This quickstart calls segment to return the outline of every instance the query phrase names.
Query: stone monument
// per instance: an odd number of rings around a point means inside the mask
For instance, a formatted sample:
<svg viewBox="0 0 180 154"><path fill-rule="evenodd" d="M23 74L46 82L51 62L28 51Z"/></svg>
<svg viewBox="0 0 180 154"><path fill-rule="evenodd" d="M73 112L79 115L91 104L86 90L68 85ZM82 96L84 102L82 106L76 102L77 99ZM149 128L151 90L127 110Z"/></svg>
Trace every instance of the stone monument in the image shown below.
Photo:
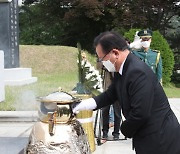
<svg viewBox="0 0 180 154"><path fill-rule="evenodd" d="M4 101L5 97L4 81L4 53L1 49L0 52L0 102Z"/></svg>
<svg viewBox="0 0 180 154"><path fill-rule="evenodd" d="M0 22L1 20L0 27L0 35L1 33L0 40L0 49L4 51L4 59L5 57L4 66L6 68L15 68L19 67L19 21L19 17L18 0L13 0L10 2L11 1L0 0Z"/></svg>
<svg viewBox="0 0 180 154"><path fill-rule="evenodd" d="M4 61L5 73L4 77L5 81L5 85L22 85L32 83L37 81L37 77L31 77L32 75L31 68L19 68L19 11L18 0L0 0L0 46L0 50L4 50Z"/></svg>

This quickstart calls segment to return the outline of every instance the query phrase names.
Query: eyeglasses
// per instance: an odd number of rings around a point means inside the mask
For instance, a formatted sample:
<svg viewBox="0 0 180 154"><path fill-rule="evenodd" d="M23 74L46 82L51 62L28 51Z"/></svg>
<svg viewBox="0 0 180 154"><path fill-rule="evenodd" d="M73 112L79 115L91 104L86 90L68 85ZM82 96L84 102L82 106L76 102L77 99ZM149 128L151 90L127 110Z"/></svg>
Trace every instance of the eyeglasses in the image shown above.
<svg viewBox="0 0 180 154"><path fill-rule="evenodd" d="M142 41L148 41L152 38L150 37L144 37L140 39L142 39Z"/></svg>
<svg viewBox="0 0 180 154"><path fill-rule="evenodd" d="M101 58L99 58L98 57L97 62L102 62L103 60L110 52L106 54Z"/></svg>

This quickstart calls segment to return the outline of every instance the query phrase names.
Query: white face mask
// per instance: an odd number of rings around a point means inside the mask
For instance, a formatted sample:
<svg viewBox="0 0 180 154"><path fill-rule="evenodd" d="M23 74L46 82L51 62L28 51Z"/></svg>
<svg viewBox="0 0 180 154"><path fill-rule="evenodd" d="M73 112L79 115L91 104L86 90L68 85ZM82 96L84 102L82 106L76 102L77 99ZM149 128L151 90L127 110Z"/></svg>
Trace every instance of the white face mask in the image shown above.
<svg viewBox="0 0 180 154"><path fill-rule="evenodd" d="M142 41L141 44L143 48L149 48L150 46L150 41Z"/></svg>
<svg viewBox="0 0 180 154"><path fill-rule="evenodd" d="M112 61L108 60L106 61L102 61L102 63L106 68L109 72L116 72L116 70L114 64L110 62Z"/></svg>

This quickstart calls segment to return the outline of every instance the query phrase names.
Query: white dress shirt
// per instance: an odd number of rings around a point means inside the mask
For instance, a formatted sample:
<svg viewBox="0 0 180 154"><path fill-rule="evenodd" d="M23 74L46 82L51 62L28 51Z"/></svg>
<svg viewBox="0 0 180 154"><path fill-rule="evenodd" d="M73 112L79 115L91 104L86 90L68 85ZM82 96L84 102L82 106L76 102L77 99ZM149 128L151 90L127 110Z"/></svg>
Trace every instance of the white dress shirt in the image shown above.
<svg viewBox="0 0 180 154"><path fill-rule="evenodd" d="M126 59L125 59L122 63L120 67L119 73L121 74L119 75L122 75L124 63L125 63Z"/></svg>

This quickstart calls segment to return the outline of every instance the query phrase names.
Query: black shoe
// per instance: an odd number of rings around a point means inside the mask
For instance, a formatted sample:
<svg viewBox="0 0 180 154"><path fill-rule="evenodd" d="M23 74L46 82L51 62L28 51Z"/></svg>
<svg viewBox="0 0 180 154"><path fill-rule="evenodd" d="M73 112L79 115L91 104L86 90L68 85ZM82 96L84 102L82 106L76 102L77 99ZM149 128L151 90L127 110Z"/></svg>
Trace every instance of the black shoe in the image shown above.
<svg viewBox="0 0 180 154"><path fill-rule="evenodd" d="M108 137L108 135L107 134L103 134L103 139L107 139Z"/></svg>
<svg viewBox="0 0 180 154"><path fill-rule="evenodd" d="M119 136L113 136L113 140L117 141L118 139L119 141Z"/></svg>

